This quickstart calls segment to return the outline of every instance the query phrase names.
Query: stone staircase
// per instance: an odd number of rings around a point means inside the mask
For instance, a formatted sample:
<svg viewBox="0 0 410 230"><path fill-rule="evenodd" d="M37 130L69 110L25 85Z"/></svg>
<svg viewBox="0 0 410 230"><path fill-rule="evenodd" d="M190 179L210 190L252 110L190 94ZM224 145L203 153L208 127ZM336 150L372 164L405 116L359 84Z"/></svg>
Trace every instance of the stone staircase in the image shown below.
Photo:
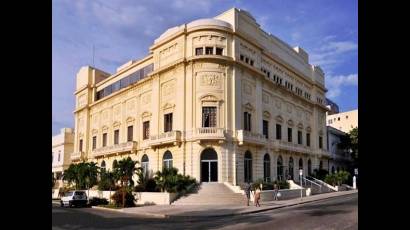
<svg viewBox="0 0 410 230"><path fill-rule="evenodd" d="M221 183L202 183L191 192L173 202L172 205L230 205L234 204L239 205L245 204L246 200L245 196L242 194L233 192L232 190L228 188L225 184Z"/></svg>

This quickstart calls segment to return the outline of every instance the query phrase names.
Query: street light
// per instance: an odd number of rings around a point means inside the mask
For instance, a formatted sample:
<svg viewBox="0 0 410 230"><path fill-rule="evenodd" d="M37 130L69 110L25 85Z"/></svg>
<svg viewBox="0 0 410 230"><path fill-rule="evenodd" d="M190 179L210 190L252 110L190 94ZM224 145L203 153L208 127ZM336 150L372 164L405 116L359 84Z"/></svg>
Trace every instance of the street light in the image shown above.
<svg viewBox="0 0 410 230"><path fill-rule="evenodd" d="M303 192L302 181L303 169L299 169L300 182L301 190L301 201L302 199L302 195L303 197L302 190Z"/></svg>

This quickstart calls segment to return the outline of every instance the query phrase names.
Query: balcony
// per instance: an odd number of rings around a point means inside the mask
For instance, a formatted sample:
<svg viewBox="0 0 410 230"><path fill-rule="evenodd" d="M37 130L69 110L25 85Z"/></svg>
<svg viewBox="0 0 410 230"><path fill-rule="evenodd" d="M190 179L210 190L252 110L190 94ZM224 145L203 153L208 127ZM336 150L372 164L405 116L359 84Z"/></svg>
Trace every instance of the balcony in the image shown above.
<svg viewBox="0 0 410 230"><path fill-rule="evenodd" d="M317 151L319 155L327 157L330 157L330 152L328 150L324 149L318 149Z"/></svg>
<svg viewBox="0 0 410 230"><path fill-rule="evenodd" d="M115 145L98 148L92 151L93 156L96 157L103 156L111 154L126 152L131 151L137 148L137 142L133 141L129 141L131 142L127 142Z"/></svg>
<svg viewBox="0 0 410 230"><path fill-rule="evenodd" d="M291 152L308 153L308 154L313 152L314 151L310 147L285 141L278 140L274 140L274 147L284 150L291 151Z"/></svg>
<svg viewBox="0 0 410 230"><path fill-rule="evenodd" d="M268 142L264 135L263 135L259 133L254 133L244 130L237 130L236 136L240 145L243 145L246 141L246 143L255 145L259 146L263 146L267 144Z"/></svg>
<svg viewBox="0 0 410 230"><path fill-rule="evenodd" d="M77 161L81 159L82 156L83 158L84 152L73 152L70 157L72 161Z"/></svg>
<svg viewBox="0 0 410 230"><path fill-rule="evenodd" d="M206 140L221 140L219 141L225 140L225 133L223 128L207 127L203 127L205 128L199 128L195 129L193 136L193 138L199 141Z"/></svg>
<svg viewBox="0 0 410 230"><path fill-rule="evenodd" d="M150 141L149 144L152 148L157 147L163 145L172 144L176 145L180 143L181 141L181 131L171 131L169 132L163 133L158 135L154 135L150 137Z"/></svg>

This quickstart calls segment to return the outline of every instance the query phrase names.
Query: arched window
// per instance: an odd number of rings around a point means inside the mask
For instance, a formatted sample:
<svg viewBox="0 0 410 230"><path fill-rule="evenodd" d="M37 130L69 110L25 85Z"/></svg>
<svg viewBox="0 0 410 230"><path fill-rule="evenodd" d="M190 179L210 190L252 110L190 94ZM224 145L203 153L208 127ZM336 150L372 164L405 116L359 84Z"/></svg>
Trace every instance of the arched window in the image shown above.
<svg viewBox="0 0 410 230"><path fill-rule="evenodd" d="M149 159L147 155L145 153L142 157L141 164L143 170L143 174L146 175L148 174L149 164Z"/></svg>
<svg viewBox="0 0 410 230"><path fill-rule="evenodd" d="M115 169L118 165L118 161L116 160L114 160L112 165L112 169Z"/></svg>
<svg viewBox="0 0 410 230"><path fill-rule="evenodd" d="M277 176L278 180L283 180L283 160L281 156L279 156L277 160Z"/></svg>
<svg viewBox="0 0 410 230"><path fill-rule="evenodd" d="M266 153L264 157L264 180L265 182L269 182L271 181L270 164L270 157L268 153Z"/></svg>
<svg viewBox="0 0 410 230"><path fill-rule="evenodd" d="M106 167L106 162L103 160L101 163L101 170L105 171Z"/></svg>
<svg viewBox="0 0 410 230"><path fill-rule="evenodd" d="M303 161L301 157L299 160L299 169L302 169L303 171Z"/></svg>
<svg viewBox="0 0 410 230"><path fill-rule="evenodd" d="M293 180L294 176L294 171L293 173L294 169L294 162L292 157L290 157L289 160L289 168L288 166L289 170L289 179Z"/></svg>
<svg viewBox="0 0 410 230"><path fill-rule="evenodd" d="M312 166L310 158L308 161L308 175L310 176L312 173Z"/></svg>
<svg viewBox="0 0 410 230"><path fill-rule="evenodd" d="M333 175L335 172L335 167L333 165L331 170L333 171L331 171Z"/></svg>
<svg viewBox="0 0 410 230"><path fill-rule="evenodd" d="M168 169L173 167L173 160L172 153L168 150L164 153L163 158L163 168L168 168Z"/></svg>
<svg viewBox="0 0 410 230"><path fill-rule="evenodd" d="M250 151L246 151L245 153L244 160L244 176L245 182L251 182L252 180L252 155Z"/></svg>

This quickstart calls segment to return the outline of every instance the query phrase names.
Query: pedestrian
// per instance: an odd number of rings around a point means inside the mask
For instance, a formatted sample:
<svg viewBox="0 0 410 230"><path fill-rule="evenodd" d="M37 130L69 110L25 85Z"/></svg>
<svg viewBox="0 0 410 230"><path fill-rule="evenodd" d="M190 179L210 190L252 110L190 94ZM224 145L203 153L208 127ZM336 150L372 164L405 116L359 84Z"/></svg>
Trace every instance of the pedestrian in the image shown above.
<svg viewBox="0 0 410 230"><path fill-rule="evenodd" d="M274 200L278 200L278 195L277 197L278 193L278 186L276 182L274 184L274 190L273 197L274 195Z"/></svg>
<svg viewBox="0 0 410 230"><path fill-rule="evenodd" d="M250 197L251 189L251 184L248 182L250 181L246 182L245 187L245 193L247 201L247 206L249 206Z"/></svg>
<svg viewBox="0 0 410 230"><path fill-rule="evenodd" d="M259 201L260 199L260 195L262 188L262 184L260 184L255 190L255 195L254 200L256 208L257 207L259 206L260 207Z"/></svg>

